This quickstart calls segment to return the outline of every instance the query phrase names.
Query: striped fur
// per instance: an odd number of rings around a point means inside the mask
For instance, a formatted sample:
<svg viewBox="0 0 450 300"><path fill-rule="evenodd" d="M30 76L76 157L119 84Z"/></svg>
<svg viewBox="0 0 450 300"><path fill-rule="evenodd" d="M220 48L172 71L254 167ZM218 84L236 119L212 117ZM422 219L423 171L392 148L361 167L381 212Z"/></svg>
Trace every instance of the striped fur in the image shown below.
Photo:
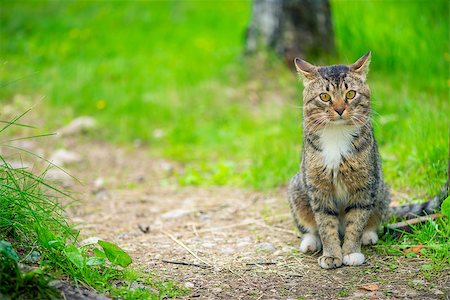
<svg viewBox="0 0 450 300"><path fill-rule="evenodd" d="M377 239L376 232L378 226L387 218L390 199L389 191L383 180L381 165L376 142L372 131L371 116L370 89L366 83L366 76L370 59L370 52L350 66L341 65L324 67L317 67L296 58L296 67L304 80L303 103L303 130L304 138L300 171L291 180L288 187L288 198L294 220L298 228L305 236L300 247L300 251L317 251L322 246L323 252L317 261L322 268L336 268L343 264L352 265L361 265L364 261L364 256L360 251L361 243L375 243Z"/></svg>
<svg viewBox="0 0 450 300"><path fill-rule="evenodd" d="M327 269L347 265L361 265L365 259L361 251L361 244L374 244L378 241L377 228L390 216L405 218L432 213L437 209L448 194L448 183L439 195L428 202L389 208L390 196L387 186L384 182L379 154L372 127L371 116L370 90L366 82L366 76L370 59L370 52L351 65L341 65L322 67L317 67L299 59L295 60L296 67L304 82L303 99L303 146L300 170L291 180L288 186L288 198L294 221L303 237L299 251L318 251L323 247L323 252L318 261L320 266Z"/></svg>
<svg viewBox="0 0 450 300"><path fill-rule="evenodd" d="M449 181L443 188L440 193L427 202L421 203L410 204L401 206L391 207L389 209L389 215L396 218L403 219L408 219L431 214L436 212L440 208L442 203L449 195Z"/></svg>

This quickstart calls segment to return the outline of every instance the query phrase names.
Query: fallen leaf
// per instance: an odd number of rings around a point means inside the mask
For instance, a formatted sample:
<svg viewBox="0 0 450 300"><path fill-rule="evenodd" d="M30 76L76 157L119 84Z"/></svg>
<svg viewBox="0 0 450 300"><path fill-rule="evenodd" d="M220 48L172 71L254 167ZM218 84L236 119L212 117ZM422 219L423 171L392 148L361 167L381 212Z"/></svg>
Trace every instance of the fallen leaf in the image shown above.
<svg viewBox="0 0 450 300"><path fill-rule="evenodd" d="M376 284L372 284L368 283L370 284L365 284L358 286L358 288L369 291L375 291L379 289L380 287L380 286Z"/></svg>
<svg viewBox="0 0 450 300"><path fill-rule="evenodd" d="M424 247L424 245L420 244L404 249L403 251L405 254L412 253L419 254Z"/></svg>

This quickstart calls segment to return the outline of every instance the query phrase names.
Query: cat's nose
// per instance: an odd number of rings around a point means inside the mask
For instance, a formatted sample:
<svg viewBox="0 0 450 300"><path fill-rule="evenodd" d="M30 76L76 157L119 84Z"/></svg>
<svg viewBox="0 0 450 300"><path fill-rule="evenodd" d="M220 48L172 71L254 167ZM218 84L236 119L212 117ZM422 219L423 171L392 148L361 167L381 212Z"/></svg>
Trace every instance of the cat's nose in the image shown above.
<svg viewBox="0 0 450 300"><path fill-rule="evenodd" d="M345 107L337 107L333 109L341 116L343 113L345 109Z"/></svg>

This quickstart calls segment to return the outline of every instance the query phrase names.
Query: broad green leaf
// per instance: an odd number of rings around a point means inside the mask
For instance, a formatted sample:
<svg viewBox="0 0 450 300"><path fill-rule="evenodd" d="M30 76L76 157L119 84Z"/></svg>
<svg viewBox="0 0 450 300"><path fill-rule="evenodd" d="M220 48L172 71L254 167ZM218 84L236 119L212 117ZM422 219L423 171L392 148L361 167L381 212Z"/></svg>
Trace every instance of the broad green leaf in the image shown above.
<svg viewBox="0 0 450 300"><path fill-rule="evenodd" d="M94 253L96 257L101 258L106 258L106 254L99 249L98 248L94 248L93 253Z"/></svg>
<svg viewBox="0 0 450 300"><path fill-rule="evenodd" d="M0 253L4 256L15 261L17 264L18 260L18 257L12 246L9 242L3 240L1 241L0 242Z"/></svg>
<svg viewBox="0 0 450 300"><path fill-rule="evenodd" d="M40 226L36 226L36 229L38 234L38 238L41 243L47 248L58 248L57 238L52 234L52 232L47 229Z"/></svg>
<svg viewBox="0 0 450 300"><path fill-rule="evenodd" d="M91 266L104 265L106 261L105 260L104 258L94 257L89 257L86 261L86 265Z"/></svg>
<svg viewBox="0 0 450 300"><path fill-rule="evenodd" d="M83 266L83 258L79 250L76 246L72 244L67 244L64 251L66 255L66 256L73 264L79 268L82 268Z"/></svg>
<svg viewBox="0 0 450 300"><path fill-rule="evenodd" d="M441 206L441 210L443 214L450 218L450 196L446 198L443 202Z"/></svg>
<svg viewBox="0 0 450 300"><path fill-rule="evenodd" d="M131 264L132 260L131 258L126 252L116 245L112 243L100 240L99 239L98 243L103 249L105 253L106 256L111 263L121 265L119 266L125 267Z"/></svg>

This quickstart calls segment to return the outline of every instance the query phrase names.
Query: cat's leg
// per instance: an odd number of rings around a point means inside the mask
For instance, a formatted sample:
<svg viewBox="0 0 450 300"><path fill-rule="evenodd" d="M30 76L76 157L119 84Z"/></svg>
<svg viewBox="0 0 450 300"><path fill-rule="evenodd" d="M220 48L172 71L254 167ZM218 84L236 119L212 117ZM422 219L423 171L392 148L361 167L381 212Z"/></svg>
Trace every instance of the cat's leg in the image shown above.
<svg viewBox="0 0 450 300"><path fill-rule="evenodd" d="M345 209L345 230L344 241L342 246L343 262L346 265L354 266L363 265L365 258L361 251L361 239L364 229L368 223L368 220L372 213L373 205L367 201L367 203L358 201L359 202L354 202ZM371 235L373 231L368 231Z"/></svg>
<svg viewBox="0 0 450 300"><path fill-rule="evenodd" d="M319 265L323 268L328 269L340 267L342 264L342 256L341 243L338 230L339 225L338 214L337 210L332 207L325 207L322 205L319 207L314 207L315 215L315 219L317 223L319 232L323 246L323 254L318 260Z"/></svg>
<svg viewBox="0 0 450 300"><path fill-rule="evenodd" d="M387 186L383 183L377 192L377 198L376 196L375 206L371 214L367 224L363 232L362 236L361 241L363 245L370 245L374 244L378 241L378 237L377 230L382 223L388 218L389 213L390 195Z"/></svg>
<svg viewBox="0 0 450 300"><path fill-rule="evenodd" d="M330 197L330 199L317 191L310 196L315 197L310 201L311 208L314 213L314 218L316 222L318 231L322 242L323 252L322 256L318 260L319 265L323 268L328 269L340 267L342 264L342 256L341 243L338 228L339 228L338 211L335 202Z"/></svg>
<svg viewBox="0 0 450 300"><path fill-rule="evenodd" d="M382 219L381 215L378 211L378 209L375 209L372 213L365 228L364 228L361 240L362 245L371 245L375 244L378 240L377 228L382 221Z"/></svg>
<svg viewBox="0 0 450 300"><path fill-rule="evenodd" d="M299 250L303 253L321 251L322 245L318 232L317 226L314 218L314 214L309 204L309 199L307 194L301 185L300 178L300 174L297 174L291 181L288 188L288 199L295 224L302 235L302 238Z"/></svg>
<svg viewBox="0 0 450 300"><path fill-rule="evenodd" d="M362 244L365 245L375 245L378 240L378 235L376 231L376 228L366 228L363 233L361 240Z"/></svg>

